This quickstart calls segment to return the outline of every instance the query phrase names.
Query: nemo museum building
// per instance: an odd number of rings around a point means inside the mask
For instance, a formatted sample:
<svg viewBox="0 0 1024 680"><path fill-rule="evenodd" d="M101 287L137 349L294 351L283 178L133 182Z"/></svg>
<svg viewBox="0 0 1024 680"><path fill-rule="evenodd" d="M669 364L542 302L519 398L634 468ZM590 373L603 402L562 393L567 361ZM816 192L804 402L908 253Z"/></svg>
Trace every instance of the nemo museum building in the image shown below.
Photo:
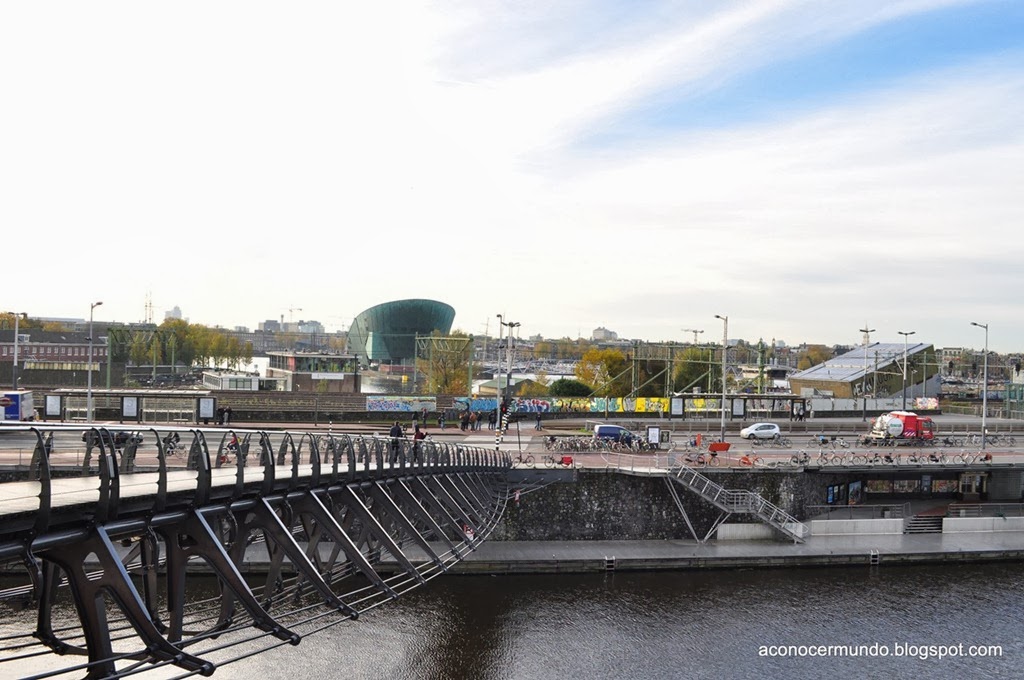
<svg viewBox="0 0 1024 680"><path fill-rule="evenodd" d="M353 320L348 333L348 351L359 357L360 364L368 367L372 364L389 365L414 364L416 339L430 335L435 331L448 336L454 320L455 311L452 306L435 300L419 299L408 299L383 303L363 311Z"/></svg>

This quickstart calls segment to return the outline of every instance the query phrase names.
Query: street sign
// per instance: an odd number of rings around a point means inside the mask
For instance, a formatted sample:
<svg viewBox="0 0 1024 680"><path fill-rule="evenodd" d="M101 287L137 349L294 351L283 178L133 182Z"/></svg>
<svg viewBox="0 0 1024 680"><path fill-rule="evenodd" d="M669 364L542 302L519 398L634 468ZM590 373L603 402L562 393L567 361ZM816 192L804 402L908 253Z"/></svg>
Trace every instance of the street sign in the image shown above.
<svg viewBox="0 0 1024 680"><path fill-rule="evenodd" d="M0 397L0 407L6 407L11 405L14 403L13 400L8 397Z"/></svg>

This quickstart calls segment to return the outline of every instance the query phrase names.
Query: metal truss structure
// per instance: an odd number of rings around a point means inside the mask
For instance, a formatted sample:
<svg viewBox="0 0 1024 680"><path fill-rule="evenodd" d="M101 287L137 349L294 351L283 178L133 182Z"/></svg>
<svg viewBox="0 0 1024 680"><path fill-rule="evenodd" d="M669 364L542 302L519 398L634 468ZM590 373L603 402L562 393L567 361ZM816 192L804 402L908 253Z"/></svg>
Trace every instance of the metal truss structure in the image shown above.
<svg viewBox="0 0 1024 680"><path fill-rule="evenodd" d="M35 627L0 636L0 675L25 675L25 667L42 676L122 677L175 666L182 675L212 675L218 666L285 644L297 645L305 636L354 619L443 573L487 538L502 515L508 498L509 455L492 450L403 439L274 431L176 430L121 431L93 427L84 434L86 461L79 461L81 444L61 446L61 441L78 442L81 430L47 428L47 434L35 427L0 428L0 438L15 432L34 441L26 480L0 483L0 564L22 576L16 585L0 589L0 608L33 607ZM73 609L76 620L62 622L56 612ZM97 452L98 470L90 464L91 449Z"/></svg>

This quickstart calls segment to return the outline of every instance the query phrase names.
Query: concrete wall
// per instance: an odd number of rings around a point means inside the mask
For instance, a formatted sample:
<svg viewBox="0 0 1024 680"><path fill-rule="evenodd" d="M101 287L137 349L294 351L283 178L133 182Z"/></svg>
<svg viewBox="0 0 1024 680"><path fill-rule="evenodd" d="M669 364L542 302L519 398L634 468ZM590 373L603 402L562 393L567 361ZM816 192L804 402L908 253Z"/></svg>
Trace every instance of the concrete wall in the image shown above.
<svg viewBox="0 0 1024 680"><path fill-rule="evenodd" d="M718 527L716 534L717 540L767 540L776 538L777 534L772 528L767 525L759 523L755 524L743 523L730 524L726 523Z"/></svg>
<svg viewBox="0 0 1024 680"><path fill-rule="evenodd" d="M552 484L536 491L521 494L519 503L510 502L501 521L491 536L490 540L630 540L691 539L691 534L669 490L666 478L633 476L606 471L578 470L577 482ZM705 471L710 478L729 489L753 490L799 519L806 518L805 506L823 504L827 486L848 481L849 477L841 474L776 471L738 473ZM720 513L715 507L679 484L675 487L699 538L703 538L714 524ZM729 518L728 524L757 522L748 515Z"/></svg>
<svg viewBox="0 0 1024 680"><path fill-rule="evenodd" d="M903 534L903 519L856 519L854 520L816 520L809 522L811 535L815 536L838 535L866 535Z"/></svg>
<svg viewBox="0 0 1024 680"><path fill-rule="evenodd" d="M943 533L993 532L1024 531L1024 517L969 517L965 518L947 517L943 519Z"/></svg>

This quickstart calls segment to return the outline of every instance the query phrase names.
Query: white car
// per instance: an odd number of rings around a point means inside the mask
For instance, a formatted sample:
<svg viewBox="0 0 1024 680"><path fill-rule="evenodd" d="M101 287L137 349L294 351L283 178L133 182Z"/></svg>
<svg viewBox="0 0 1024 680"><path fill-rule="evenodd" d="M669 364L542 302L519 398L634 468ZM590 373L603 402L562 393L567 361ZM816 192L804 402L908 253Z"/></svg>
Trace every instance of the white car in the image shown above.
<svg viewBox="0 0 1024 680"><path fill-rule="evenodd" d="M744 428L740 432L740 437L744 439L772 439L781 436L780 428L777 424L771 423L756 423Z"/></svg>

